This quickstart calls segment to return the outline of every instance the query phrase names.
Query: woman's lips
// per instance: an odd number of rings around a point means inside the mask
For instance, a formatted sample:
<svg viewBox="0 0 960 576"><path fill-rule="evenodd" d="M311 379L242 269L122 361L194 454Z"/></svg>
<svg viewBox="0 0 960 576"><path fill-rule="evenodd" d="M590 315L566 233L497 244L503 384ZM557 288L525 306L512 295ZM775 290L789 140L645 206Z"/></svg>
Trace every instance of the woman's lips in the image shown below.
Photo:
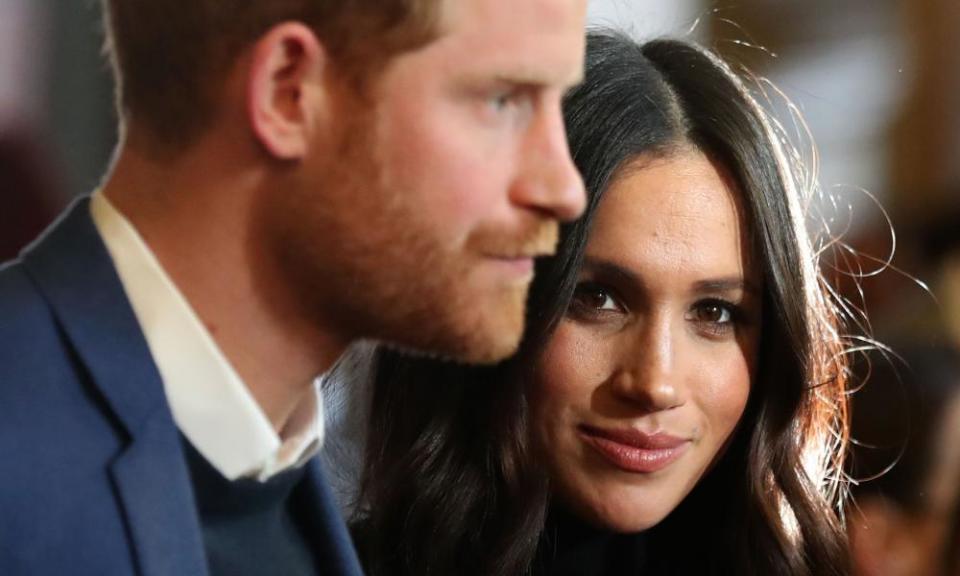
<svg viewBox="0 0 960 576"><path fill-rule="evenodd" d="M579 429L581 436L589 446L615 466L627 472L640 473L652 473L663 469L679 458L690 447L690 440L661 433L651 435L632 429L618 430L581 426Z"/></svg>

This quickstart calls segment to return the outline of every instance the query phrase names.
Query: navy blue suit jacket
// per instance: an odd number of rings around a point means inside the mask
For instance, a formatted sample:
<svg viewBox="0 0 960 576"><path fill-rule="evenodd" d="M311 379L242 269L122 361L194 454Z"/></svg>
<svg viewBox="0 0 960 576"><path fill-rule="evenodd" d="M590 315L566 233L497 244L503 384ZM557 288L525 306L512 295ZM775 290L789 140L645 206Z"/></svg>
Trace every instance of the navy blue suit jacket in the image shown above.
<svg viewBox="0 0 960 576"><path fill-rule="evenodd" d="M166 400L161 379L111 260L90 216L88 199L77 201L53 227L17 260L0 268L0 575L108 576L134 574L142 576L188 576L208 574L201 532L180 437ZM310 537L324 575L360 576L361 572L348 535L317 461L309 470Z"/></svg>

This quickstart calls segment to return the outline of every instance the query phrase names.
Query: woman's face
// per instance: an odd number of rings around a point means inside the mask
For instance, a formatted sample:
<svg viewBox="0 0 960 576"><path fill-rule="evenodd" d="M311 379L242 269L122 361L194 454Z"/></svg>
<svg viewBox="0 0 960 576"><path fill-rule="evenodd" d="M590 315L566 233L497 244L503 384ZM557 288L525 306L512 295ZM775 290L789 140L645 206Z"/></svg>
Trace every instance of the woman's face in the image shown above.
<svg viewBox="0 0 960 576"><path fill-rule="evenodd" d="M739 191L720 167L698 151L686 150L661 159L641 159L633 163L606 193L596 215L575 295L567 313L536 362L530 393L535 443L548 468L554 493L561 503L586 521L621 532L641 531L658 523L682 501L722 452L745 408L756 361L761 313L762 279L750 250L746 223L740 211Z"/></svg>

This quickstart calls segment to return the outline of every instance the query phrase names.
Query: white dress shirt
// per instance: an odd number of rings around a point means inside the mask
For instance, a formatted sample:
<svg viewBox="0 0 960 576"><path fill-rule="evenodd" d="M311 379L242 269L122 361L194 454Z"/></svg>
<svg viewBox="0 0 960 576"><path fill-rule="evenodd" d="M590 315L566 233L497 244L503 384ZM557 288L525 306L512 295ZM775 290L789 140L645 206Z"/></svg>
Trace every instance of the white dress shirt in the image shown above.
<svg viewBox="0 0 960 576"><path fill-rule="evenodd" d="M177 426L190 443L228 480L251 477L264 481L283 470L303 464L318 452L323 438L323 404L319 379L313 383L315 394L307 394L295 410L280 436L202 322L131 223L114 208L101 191L93 193L90 206L94 222L109 252L163 381L164 390Z"/></svg>

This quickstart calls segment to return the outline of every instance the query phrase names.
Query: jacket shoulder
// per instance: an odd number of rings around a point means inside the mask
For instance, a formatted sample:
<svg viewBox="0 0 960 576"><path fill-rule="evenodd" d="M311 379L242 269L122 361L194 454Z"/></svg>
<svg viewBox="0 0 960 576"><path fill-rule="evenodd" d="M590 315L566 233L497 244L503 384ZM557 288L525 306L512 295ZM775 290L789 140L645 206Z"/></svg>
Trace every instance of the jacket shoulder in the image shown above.
<svg viewBox="0 0 960 576"><path fill-rule="evenodd" d="M0 374L11 376L10 372L20 366L24 366L48 359L52 348L62 348L62 341L57 332L55 319L50 308L20 262L14 261L0 269ZM1 383L7 378L0 378Z"/></svg>
<svg viewBox="0 0 960 576"><path fill-rule="evenodd" d="M28 449L7 444L15 439L32 436L37 439L50 435L52 431L67 431L75 425L82 429L88 427L76 419L102 419L102 411L91 389L83 366L61 328L53 310L21 264L14 263L0 269L0 447L16 451Z"/></svg>

